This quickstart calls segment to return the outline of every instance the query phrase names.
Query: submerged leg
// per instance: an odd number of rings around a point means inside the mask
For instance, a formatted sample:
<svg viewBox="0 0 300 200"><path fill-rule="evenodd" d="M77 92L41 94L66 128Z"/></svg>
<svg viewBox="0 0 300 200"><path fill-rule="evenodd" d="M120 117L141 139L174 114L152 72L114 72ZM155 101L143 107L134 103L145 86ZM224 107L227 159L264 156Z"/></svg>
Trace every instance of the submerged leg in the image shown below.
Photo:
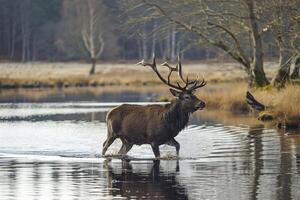
<svg viewBox="0 0 300 200"><path fill-rule="evenodd" d="M159 180L160 168L160 160L154 160L153 162L153 166L151 172L153 180Z"/></svg>
<svg viewBox="0 0 300 200"><path fill-rule="evenodd" d="M118 154L125 155L127 154L130 149L131 149L133 145L129 143L123 141L122 147L121 148L118 153Z"/></svg>
<svg viewBox="0 0 300 200"><path fill-rule="evenodd" d="M152 143L151 146L154 154L156 158L159 158L160 156L159 145L158 145L154 143Z"/></svg>
<svg viewBox="0 0 300 200"><path fill-rule="evenodd" d="M109 146L113 143L116 138L115 137L111 137L109 138L103 143L103 147L102 154L104 156Z"/></svg>
<svg viewBox="0 0 300 200"><path fill-rule="evenodd" d="M174 138L172 139L166 143L167 145L174 146L176 149L176 153L178 157L179 155L180 145Z"/></svg>

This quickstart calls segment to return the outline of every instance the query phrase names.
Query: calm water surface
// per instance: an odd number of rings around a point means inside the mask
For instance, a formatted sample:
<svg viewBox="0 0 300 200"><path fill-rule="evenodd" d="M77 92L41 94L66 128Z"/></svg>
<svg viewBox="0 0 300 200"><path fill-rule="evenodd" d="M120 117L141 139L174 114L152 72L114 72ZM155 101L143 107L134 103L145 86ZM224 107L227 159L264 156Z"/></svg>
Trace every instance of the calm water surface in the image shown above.
<svg viewBox="0 0 300 200"><path fill-rule="evenodd" d="M101 147L106 137L105 115L113 107L121 103L106 103L114 97L114 102L119 102L125 99L132 101L149 101L149 95L130 94L130 99L123 95L111 96L91 102L83 101L73 101L49 103L0 103L0 199L6 200L11 199L90 199L213 199L227 200L256 199L272 199L296 200L300 199L300 134L296 132L266 129L261 126L231 126L214 123L205 119L205 116L192 117L189 126L178 135L176 139L181 143L180 160L161 160L159 164L149 160L137 160L129 162L114 159L110 162L100 157ZM128 155L137 158L154 158L150 146L143 145L132 148ZM161 146L162 156L166 158L175 155L175 149L168 146ZM121 142L117 139L108 151L112 154L119 150Z"/></svg>

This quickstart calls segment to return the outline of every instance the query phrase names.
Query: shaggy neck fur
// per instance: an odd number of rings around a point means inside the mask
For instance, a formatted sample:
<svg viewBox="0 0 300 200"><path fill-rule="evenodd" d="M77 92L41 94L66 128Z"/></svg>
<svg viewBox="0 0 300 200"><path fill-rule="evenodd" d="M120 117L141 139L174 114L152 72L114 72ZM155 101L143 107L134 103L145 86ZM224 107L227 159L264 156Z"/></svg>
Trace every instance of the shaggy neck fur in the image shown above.
<svg viewBox="0 0 300 200"><path fill-rule="evenodd" d="M190 116L191 112L184 111L181 104L179 100L175 100L170 103L172 104L167 104L166 107L168 109L164 115L163 117L166 123L164 123L166 127L166 128L175 133L178 134L178 132L182 130L187 125L189 118L189 114Z"/></svg>

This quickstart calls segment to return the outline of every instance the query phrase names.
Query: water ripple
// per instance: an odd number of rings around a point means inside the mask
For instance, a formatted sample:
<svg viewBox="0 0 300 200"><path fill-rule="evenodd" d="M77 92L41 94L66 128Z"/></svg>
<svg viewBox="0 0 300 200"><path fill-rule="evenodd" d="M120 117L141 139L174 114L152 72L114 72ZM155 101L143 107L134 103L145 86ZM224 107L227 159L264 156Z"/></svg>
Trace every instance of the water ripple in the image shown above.
<svg viewBox="0 0 300 200"><path fill-rule="evenodd" d="M266 129L261 126L252 127L226 126L219 124L208 123L196 119L176 137L181 145L180 156L177 161L174 147L164 145L160 148L164 159L159 162L152 162L153 154L150 145L134 146L128 155L135 158L129 163L116 159L108 160L100 156L101 146L106 138L105 114L109 109L118 104L109 104L81 102L82 103L28 104L0 104L0 199L110 199L114 198L129 199L217 199L227 200L236 199L279 199L296 200L300 199L300 137L296 134L285 134L275 129ZM107 153L113 154L119 150L121 144L120 140L116 140Z"/></svg>

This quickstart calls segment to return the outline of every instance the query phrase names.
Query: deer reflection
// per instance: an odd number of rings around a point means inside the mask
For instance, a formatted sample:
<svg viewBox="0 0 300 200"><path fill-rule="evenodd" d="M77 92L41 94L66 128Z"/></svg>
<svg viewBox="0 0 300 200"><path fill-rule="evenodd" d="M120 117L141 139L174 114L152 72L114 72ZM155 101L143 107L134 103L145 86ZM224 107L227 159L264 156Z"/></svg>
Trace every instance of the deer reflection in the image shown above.
<svg viewBox="0 0 300 200"><path fill-rule="evenodd" d="M130 198L135 198L139 199L144 198L151 199L155 198L162 199L188 199L186 194L186 190L176 179L176 174L179 169L179 161L173 161L177 163L173 171L163 171L160 165L160 161L154 161L152 165L152 163L146 163L132 164L126 161L122 162L121 172L113 172L115 171L112 166L108 164L106 165L108 174L108 186L111 190L110 191L110 195L115 196L120 196ZM140 165L146 165L151 170L141 170L142 166ZM169 163L173 162L171 161L164 161ZM134 168L137 167L137 169Z"/></svg>

